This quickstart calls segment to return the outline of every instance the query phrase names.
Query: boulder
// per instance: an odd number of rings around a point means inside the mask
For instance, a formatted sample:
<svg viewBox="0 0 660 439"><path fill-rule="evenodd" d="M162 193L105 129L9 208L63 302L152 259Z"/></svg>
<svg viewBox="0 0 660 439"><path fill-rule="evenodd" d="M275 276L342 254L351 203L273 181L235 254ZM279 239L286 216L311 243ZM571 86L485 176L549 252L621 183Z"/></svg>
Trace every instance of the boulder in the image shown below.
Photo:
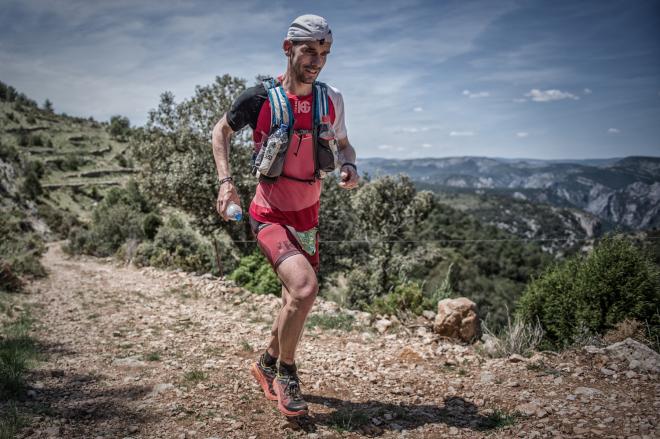
<svg viewBox="0 0 660 439"><path fill-rule="evenodd" d="M374 325L378 332L382 334L383 333L393 324L392 321L383 318L378 320L374 323Z"/></svg>
<svg viewBox="0 0 660 439"><path fill-rule="evenodd" d="M461 297L461 298L441 300L438 304L438 310L433 327L434 331L440 335L465 342L470 342L477 338L479 334L480 324L476 304L469 299Z"/></svg>
<svg viewBox="0 0 660 439"><path fill-rule="evenodd" d="M639 371L655 373L660 372L660 354L651 349L647 346L630 338L628 338L620 342L615 343L605 348L609 355L623 361L627 361L629 369L639 370Z"/></svg>

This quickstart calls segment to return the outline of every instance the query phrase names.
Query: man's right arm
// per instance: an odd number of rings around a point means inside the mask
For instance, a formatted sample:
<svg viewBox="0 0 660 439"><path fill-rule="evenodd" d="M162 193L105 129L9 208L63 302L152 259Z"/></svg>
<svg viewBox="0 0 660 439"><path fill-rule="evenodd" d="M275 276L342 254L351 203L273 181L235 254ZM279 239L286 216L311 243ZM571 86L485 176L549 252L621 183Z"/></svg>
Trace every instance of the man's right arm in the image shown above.
<svg viewBox="0 0 660 439"><path fill-rule="evenodd" d="M212 148L219 181L232 176L229 161L229 157L231 136L234 132L227 121L226 113L214 127L212 133ZM242 206L233 181L225 181L220 185L216 205L216 209L221 217L227 222L228 218L225 213L229 201L234 201L238 206Z"/></svg>

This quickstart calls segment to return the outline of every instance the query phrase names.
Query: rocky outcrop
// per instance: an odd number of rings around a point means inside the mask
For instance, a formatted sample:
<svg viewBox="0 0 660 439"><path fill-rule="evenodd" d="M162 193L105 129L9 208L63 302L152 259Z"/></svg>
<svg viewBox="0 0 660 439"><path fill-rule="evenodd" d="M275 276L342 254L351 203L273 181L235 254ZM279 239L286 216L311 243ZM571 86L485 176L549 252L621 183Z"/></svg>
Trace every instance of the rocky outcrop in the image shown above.
<svg viewBox="0 0 660 439"><path fill-rule="evenodd" d="M462 297L455 299L447 299L441 300L438 304L438 310L433 327L434 331L440 335L446 337L464 342L470 342L477 338L479 334L480 324L476 304L467 298Z"/></svg>

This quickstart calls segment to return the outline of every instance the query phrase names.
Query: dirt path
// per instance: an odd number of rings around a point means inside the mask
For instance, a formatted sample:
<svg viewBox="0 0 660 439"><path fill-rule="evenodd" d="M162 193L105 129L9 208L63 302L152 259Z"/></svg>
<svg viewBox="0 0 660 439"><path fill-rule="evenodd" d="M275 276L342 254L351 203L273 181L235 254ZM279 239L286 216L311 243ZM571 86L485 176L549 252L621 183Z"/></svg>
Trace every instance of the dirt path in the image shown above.
<svg viewBox="0 0 660 439"><path fill-rule="evenodd" d="M441 342L423 328L414 333L379 334L371 328L356 325L352 330L307 329L302 341L299 364L304 393L311 404L311 417L297 423L288 422L263 395L247 370L263 343L279 304L278 298L253 295L221 280L150 269L136 269L93 258L67 258L56 245L51 245L43 261L50 274L46 279L32 284L27 299L39 324L36 334L47 357L28 378L30 389L20 408L36 415L19 437L110 438L148 438L411 437L417 438L472 437L658 437L657 415L660 404L657 374L625 373L626 365L585 353L558 356L542 355L519 362L483 359L471 348ZM316 311L330 316L337 310L333 303L320 303ZM603 366L615 372L605 376Z"/></svg>

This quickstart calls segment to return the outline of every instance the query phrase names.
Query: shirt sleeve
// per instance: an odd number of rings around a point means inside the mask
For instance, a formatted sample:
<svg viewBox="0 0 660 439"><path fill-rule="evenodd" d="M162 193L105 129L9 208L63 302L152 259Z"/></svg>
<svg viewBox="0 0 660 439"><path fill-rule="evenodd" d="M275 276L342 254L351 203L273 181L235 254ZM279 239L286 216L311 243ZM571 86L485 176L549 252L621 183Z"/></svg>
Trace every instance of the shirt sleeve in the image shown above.
<svg viewBox="0 0 660 439"><path fill-rule="evenodd" d="M262 84L246 89L233 103L226 115L227 121L234 132L238 131L247 125L253 129L257 126L257 121L262 104L267 98L265 89Z"/></svg>
<svg viewBox="0 0 660 439"><path fill-rule="evenodd" d="M332 102L334 107L335 115L333 126L337 139L343 139L347 137L347 131L345 123L345 118L344 103L342 95L340 91L332 86L328 86L328 95Z"/></svg>

